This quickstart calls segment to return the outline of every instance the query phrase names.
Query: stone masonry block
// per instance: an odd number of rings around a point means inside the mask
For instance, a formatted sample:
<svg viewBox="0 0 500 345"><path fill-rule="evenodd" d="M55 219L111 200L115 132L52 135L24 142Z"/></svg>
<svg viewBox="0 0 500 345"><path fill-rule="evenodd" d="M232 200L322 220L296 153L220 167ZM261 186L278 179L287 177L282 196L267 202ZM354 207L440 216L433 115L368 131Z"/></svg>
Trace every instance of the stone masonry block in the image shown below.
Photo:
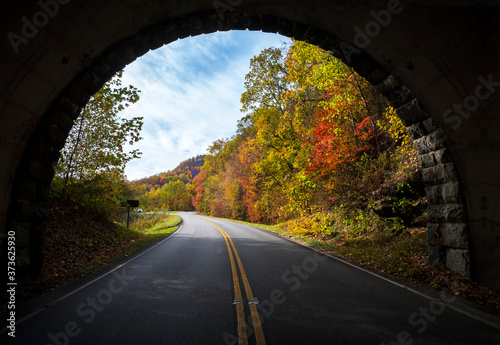
<svg viewBox="0 0 500 345"><path fill-rule="evenodd" d="M446 266L448 269L458 273L464 276L470 277L470 255L468 250L456 249L450 248L446 248Z"/></svg>
<svg viewBox="0 0 500 345"><path fill-rule="evenodd" d="M433 246L429 246L428 248L428 252L429 264L432 266L440 266L445 264L446 256L445 250L442 248Z"/></svg>
<svg viewBox="0 0 500 345"><path fill-rule="evenodd" d="M416 99L415 99L397 109L400 118L402 122L406 127L428 119L430 117L428 113L422 108Z"/></svg>
<svg viewBox="0 0 500 345"><path fill-rule="evenodd" d="M91 94L90 94L76 83L73 83L68 89L67 93L67 97L70 101L70 102L75 104L77 105L79 109L84 107L88 102L91 97Z"/></svg>
<svg viewBox="0 0 500 345"><path fill-rule="evenodd" d="M461 223L466 221L465 207L461 204L447 204L443 205L431 205L428 207L428 211L427 215L430 222L441 223L449 223L447 222L456 223Z"/></svg>
<svg viewBox="0 0 500 345"><path fill-rule="evenodd" d="M178 38L184 38L192 36L191 33L192 27L191 29L190 23L190 19L192 18L183 18L181 19L176 21L177 30L181 35L182 36Z"/></svg>
<svg viewBox="0 0 500 345"><path fill-rule="evenodd" d="M80 111L80 107L76 103L72 102L69 98L63 97L61 97L59 104L59 110L68 116L68 117L72 119L76 119L78 116Z"/></svg>
<svg viewBox="0 0 500 345"><path fill-rule="evenodd" d="M442 130L438 130L428 135L415 140L414 143L415 148L419 154L426 154L430 152L437 151L442 149L445 147L446 135Z"/></svg>
<svg viewBox="0 0 500 345"><path fill-rule="evenodd" d="M98 91L102 86L105 82L105 81L100 78L97 74L91 72L89 73L85 73L80 75L75 81L76 84L83 90L88 94L92 95Z"/></svg>
<svg viewBox="0 0 500 345"><path fill-rule="evenodd" d="M422 169L422 175L424 182L428 185L438 185L445 184L451 182L458 182L458 175L456 171L455 167L453 163L447 163L445 164L441 164L431 167Z"/></svg>
<svg viewBox="0 0 500 345"><path fill-rule="evenodd" d="M379 84L388 77L389 73L388 71L384 69L380 66L378 66L378 68L374 70L368 75L364 78L373 85L377 85Z"/></svg>
<svg viewBox="0 0 500 345"><path fill-rule="evenodd" d="M106 56L105 55L104 59L96 59L91 68L91 73L97 76L101 82L104 82L110 79L114 76L116 72L113 67L113 61L105 60Z"/></svg>
<svg viewBox="0 0 500 345"><path fill-rule="evenodd" d="M439 241L440 246L458 249L462 249L467 250L469 247L469 237L467 229L467 225L464 223L445 223L440 225L440 229L441 237Z"/></svg>
<svg viewBox="0 0 500 345"><path fill-rule="evenodd" d="M223 17L228 18L228 22L224 22L230 25L228 29L233 30L246 30L249 25L247 18L243 13L237 11L233 11L229 13L228 13ZM179 38L183 38L185 37L181 37Z"/></svg>
<svg viewBox="0 0 500 345"><path fill-rule="evenodd" d="M407 128L410 135L414 140L416 140L426 136L438 130L438 128L434 126L434 124L431 118L429 118L425 120L414 124L408 127Z"/></svg>
<svg viewBox="0 0 500 345"><path fill-rule="evenodd" d="M435 157L437 164L452 163L453 163L453 159L451 154L448 148L447 147L442 149L441 149L434 152Z"/></svg>
<svg viewBox="0 0 500 345"><path fill-rule="evenodd" d="M66 114L61 111L55 111L53 115L53 119L56 124L61 128L66 131L69 132L73 126L74 122L74 120Z"/></svg>
<svg viewBox="0 0 500 345"><path fill-rule="evenodd" d="M431 246L438 246L440 237L441 237L439 228L441 224L435 223L428 223L427 226L427 233L428 245Z"/></svg>
<svg viewBox="0 0 500 345"><path fill-rule="evenodd" d="M337 58L341 60L345 63L349 65L350 65L351 61L351 56L354 56L359 53L359 49L352 45L347 42L338 39L334 44L329 50L332 55Z"/></svg>
<svg viewBox="0 0 500 345"><path fill-rule="evenodd" d="M405 108L401 108L404 106L411 103L415 98L411 91L404 85L394 91L388 98L394 107L398 109L398 115L402 109L407 109ZM401 114L400 117L402 116Z"/></svg>
<svg viewBox="0 0 500 345"><path fill-rule="evenodd" d="M437 205L444 204L441 192L441 185L438 185L434 186L427 186L426 189L426 196L428 204L429 205Z"/></svg>
<svg viewBox="0 0 500 345"><path fill-rule="evenodd" d="M54 150L56 148L60 148L64 147L69 132L65 129L62 128L55 124L53 124L48 127L47 132L48 138L53 146L54 146Z"/></svg>
<svg viewBox="0 0 500 345"><path fill-rule="evenodd" d="M383 95L387 97L393 93L396 90L403 86L403 84L398 81L393 75L389 75L388 77L376 86L377 90Z"/></svg>
<svg viewBox="0 0 500 345"><path fill-rule="evenodd" d="M114 55L114 57L110 59L107 59L108 63L111 63L115 70L120 70L137 59L138 56L131 45L127 42L123 42L122 44L119 44L110 52L106 55ZM95 91L92 94L96 92L100 89L102 85ZM105 80L101 83L104 84Z"/></svg>
<svg viewBox="0 0 500 345"><path fill-rule="evenodd" d="M437 165L437 162L435 158L435 154L434 152L430 152L430 153L419 155L419 160L421 165L423 169L433 167Z"/></svg>
<svg viewBox="0 0 500 345"><path fill-rule="evenodd" d="M429 168L440 164L447 163L453 163L452 158L448 148L444 148L442 149L424 154L419 155L419 160L422 167L423 168Z"/></svg>
<svg viewBox="0 0 500 345"><path fill-rule="evenodd" d="M429 134L434 132L438 130L438 129L435 125L432 119L432 118L429 117L429 118L423 121L422 122L426 130Z"/></svg>
<svg viewBox="0 0 500 345"><path fill-rule="evenodd" d="M469 245L469 237L467 229L467 225L464 223L429 223L427 227L427 232L428 242L429 246L433 246L445 248L468 249Z"/></svg>
<svg viewBox="0 0 500 345"><path fill-rule="evenodd" d="M423 122L419 122L408 127L407 128L409 134L413 140L416 140L421 138L429 134L424 125Z"/></svg>
<svg viewBox="0 0 500 345"><path fill-rule="evenodd" d="M441 185L431 186L426 187L426 195L429 205L433 205L446 204L450 203L453 204L457 204L462 203L460 195L460 188L458 182L452 182Z"/></svg>
<svg viewBox="0 0 500 345"><path fill-rule="evenodd" d="M460 184L457 182L451 182L441 186L441 195L443 199L444 203L451 204L462 204L461 191Z"/></svg>

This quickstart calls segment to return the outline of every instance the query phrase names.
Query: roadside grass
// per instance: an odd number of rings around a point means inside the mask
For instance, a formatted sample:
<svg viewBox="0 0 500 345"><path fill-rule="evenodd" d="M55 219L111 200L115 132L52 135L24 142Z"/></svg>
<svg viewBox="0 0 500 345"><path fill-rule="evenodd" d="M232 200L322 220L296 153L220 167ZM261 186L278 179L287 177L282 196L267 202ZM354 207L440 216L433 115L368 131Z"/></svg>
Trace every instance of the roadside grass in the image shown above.
<svg viewBox="0 0 500 345"><path fill-rule="evenodd" d="M446 292L450 294L462 297L489 307L500 308L500 295L486 287L441 266L436 267L429 265L427 250L427 229L424 227L408 228L399 235L389 232L371 232L357 237L337 235L335 236L303 234L298 234L287 230L287 225L281 224L276 226L257 224L247 222L224 219L265 230L293 240L366 269L391 278L404 285L411 284Z"/></svg>
<svg viewBox="0 0 500 345"><path fill-rule="evenodd" d="M113 222L75 203L61 200L52 200L49 210L49 214L45 226L45 233L43 246L45 255L42 272L36 279L28 283L20 284L18 297L20 302L25 302L38 296L62 286L77 278L84 277L116 259L129 255L135 251L149 244L167 236L176 230L181 221L180 217L173 213L135 214L131 216L130 229L127 229L126 224Z"/></svg>
<svg viewBox="0 0 500 345"><path fill-rule="evenodd" d="M174 232L178 227L182 220L177 214L169 212L169 213L139 214L137 221L132 224L130 231L136 233L140 239L136 244L130 248L130 251L134 251L145 245L156 241Z"/></svg>

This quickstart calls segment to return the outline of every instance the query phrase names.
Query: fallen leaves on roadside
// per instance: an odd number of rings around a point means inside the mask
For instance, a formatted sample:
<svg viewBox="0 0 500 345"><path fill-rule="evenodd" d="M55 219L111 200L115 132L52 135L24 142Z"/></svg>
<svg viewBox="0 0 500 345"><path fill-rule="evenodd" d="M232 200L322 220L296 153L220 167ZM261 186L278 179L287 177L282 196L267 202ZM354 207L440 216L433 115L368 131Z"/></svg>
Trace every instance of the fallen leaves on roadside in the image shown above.
<svg viewBox="0 0 500 345"><path fill-rule="evenodd" d="M82 277L115 258L136 249L145 243L146 236L138 231L131 231L84 207L70 200L56 199L51 199L48 209L48 216L45 225L44 241L43 245L44 255L43 269L41 275L32 282L22 285L18 297L20 302L24 302L42 294L53 290L66 284L74 278ZM151 240L154 236L146 240Z"/></svg>

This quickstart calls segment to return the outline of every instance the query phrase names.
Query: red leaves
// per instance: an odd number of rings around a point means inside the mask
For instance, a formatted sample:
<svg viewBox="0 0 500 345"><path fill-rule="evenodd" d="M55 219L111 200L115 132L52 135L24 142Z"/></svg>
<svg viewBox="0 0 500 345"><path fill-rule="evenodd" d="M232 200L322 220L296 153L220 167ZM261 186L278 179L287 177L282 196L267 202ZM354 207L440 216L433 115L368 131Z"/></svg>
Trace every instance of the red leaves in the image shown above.
<svg viewBox="0 0 500 345"><path fill-rule="evenodd" d="M307 170L310 173L315 173L320 177L334 175L336 170L338 170L340 166L344 165L353 160L350 148L349 138L345 135L340 134L341 128L331 121L332 111L328 111L324 109L320 109L316 115L318 121L312 137L312 146L311 155L312 161Z"/></svg>
<svg viewBox="0 0 500 345"><path fill-rule="evenodd" d="M371 116L367 116L364 120L360 122L358 126L356 128L356 132L358 133L369 132L373 131L373 128L368 128L368 124L369 125L372 118Z"/></svg>

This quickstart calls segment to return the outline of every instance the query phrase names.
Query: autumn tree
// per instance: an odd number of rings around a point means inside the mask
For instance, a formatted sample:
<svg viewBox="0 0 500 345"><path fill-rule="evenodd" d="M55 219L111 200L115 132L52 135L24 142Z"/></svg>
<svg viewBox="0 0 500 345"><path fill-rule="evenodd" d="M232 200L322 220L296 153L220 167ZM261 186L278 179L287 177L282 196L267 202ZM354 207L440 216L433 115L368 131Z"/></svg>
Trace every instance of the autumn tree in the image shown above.
<svg viewBox="0 0 500 345"><path fill-rule="evenodd" d="M250 64L250 71L247 75L246 90L242 97L242 111L248 113L240 123L240 128L247 126L246 132L253 134L248 144L261 149L261 158L253 164L252 168L262 179L265 191L258 202L259 209L264 210L267 217L272 221L285 218L290 215L311 211L311 190L316 187L303 172L305 168L308 155L308 147L304 143L306 139L310 135L315 105L318 97L312 88L302 94L302 98L298 96L300 90L305 89L288 62L290 54L275 48L266 50L252 60Z"/></svg>
<svg viewBox="0 0 500 345"><path fill-rule="evenodd" d="M89 101L76 120L63 149L56 170L56 177L53 183L52 189L55 194L61 193L75 198L80 201L91 204L99 208L104 209L112 204L116 205L125 196L120 196L121 191L126 190L126 183L124 175L125 166L129 161L140 157L141 153L136 149L126 152L126 144L132 145L141 140L140 133L144 121L140 116L129 119L119 118L119 113L131 104L136 103L139 99L139 90L132 86L124 87L121 80L122 72L119 72L98 91ZM106 197L108 202L103 202Z"/></svg>
<svg viewBox="0 0 500 345"><path fill-rule="evenodd" d="M354 71L326 51L303 42L295 41L288 49L268 48L250 61L250 70L245 79L245 91L241 98L243 116L238 125L238 134L230 139L218 140L213 143L201 172L194 181L195 203L197 209L214 215L267 223L282 222L328 212L333 208L344 203L351 203L352 207L363 204L371 193L382 183L390 166L390 155L412 141L393 110L376 89Z"/></svg>
<svg viewBox="0 0 500 345"><path fill-rule="evenodd" d="M118 114L131 104L136 103L139 99L139 92L134 86L122 87L122 72L118 72L116 76L105 84L89 101L76 120L63 149L57 168L58 175L64 178L65 186L73 180L79 180L92 178L102 173L109 173L115 170L123 174L125 166L129 161L140 157L141 153L136 149L126 152L125 147L127 143L131 145L141 140L140 134L143 123L143 118L137 117L130 119L119 118Z"/></svg>

